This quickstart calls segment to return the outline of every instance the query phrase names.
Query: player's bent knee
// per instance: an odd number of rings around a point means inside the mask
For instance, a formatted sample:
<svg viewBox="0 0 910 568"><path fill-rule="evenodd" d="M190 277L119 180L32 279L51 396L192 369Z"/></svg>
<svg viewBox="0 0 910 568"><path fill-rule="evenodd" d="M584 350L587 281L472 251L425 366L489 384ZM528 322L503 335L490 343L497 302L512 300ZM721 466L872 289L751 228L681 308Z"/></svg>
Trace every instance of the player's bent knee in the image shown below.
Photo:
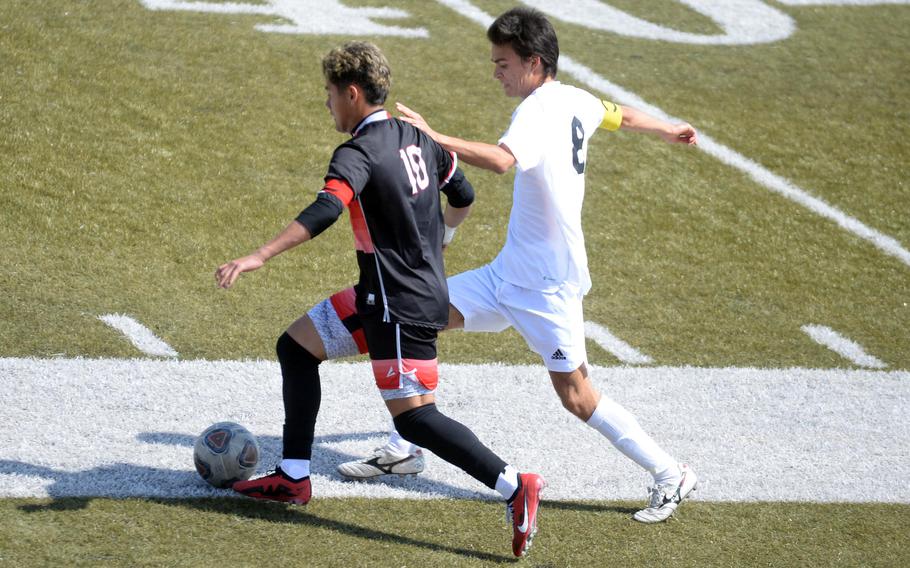
<svg viewBox="0 0 910 568"><path fill-rule="evenodd" d="M321 336L313 320L307 315L303 315L291 324L285 332L289 336L305 349L322 361L327 359L326 350Z"/></svg>
<svg viewBox="0 0 910 568"><path fill-rule="evenodd" d="M411 442L420 445L426 445L428 432L427 426L433 423L440 414L435 404L431 403L415 408L411 408L396 415L393 420L396 429L402 437Z"/></svg>
<svg viewBox="0 0 910 568"><path fill-rule="evenodd" d="M278 338L276 345L276 352L279 362L283 366L291 366L297 368L316 367L322 362L286 332Z"/></svg>

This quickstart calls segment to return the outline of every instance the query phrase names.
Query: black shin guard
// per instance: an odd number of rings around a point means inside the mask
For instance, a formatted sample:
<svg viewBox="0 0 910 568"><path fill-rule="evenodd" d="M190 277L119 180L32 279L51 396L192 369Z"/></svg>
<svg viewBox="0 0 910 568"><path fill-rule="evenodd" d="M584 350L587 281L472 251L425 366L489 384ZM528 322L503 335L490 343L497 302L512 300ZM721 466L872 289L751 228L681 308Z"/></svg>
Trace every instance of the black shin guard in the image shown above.
<svg viewBox="0 0 910 568"><path fill-rule="evenodd" d="M446 461L458 467L490 488L495 489L499 474L504 471L507 464L483 444L472 431L462 424L440 413L434 403L406 411L394 418L396 428L403 438L427 449Z"/></svg>
<svg viewBox="0 0 910 568"><path fill-rule="evenodd" d="M276 350L281 369L283 381L282 390L285 413L285 422L283 432L283 457L291 459L310 459L314 436L315 424L321 401L321 387L318 368L320 361L285 332L277 341Z"/></svg>

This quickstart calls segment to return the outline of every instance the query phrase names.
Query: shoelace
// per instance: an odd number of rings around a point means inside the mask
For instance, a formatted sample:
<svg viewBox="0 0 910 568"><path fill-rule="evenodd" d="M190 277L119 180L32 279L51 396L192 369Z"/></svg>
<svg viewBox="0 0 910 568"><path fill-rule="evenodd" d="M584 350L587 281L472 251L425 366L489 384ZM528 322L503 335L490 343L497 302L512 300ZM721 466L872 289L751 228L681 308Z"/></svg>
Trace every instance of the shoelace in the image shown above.
<svg viewBox="0 0 910 568"><path fill-rule="evenodd" d="M649 506L651 508L657 508L664 504L666 498L668 486L664 485L657 485L649 488L650 499Z"/></svg>

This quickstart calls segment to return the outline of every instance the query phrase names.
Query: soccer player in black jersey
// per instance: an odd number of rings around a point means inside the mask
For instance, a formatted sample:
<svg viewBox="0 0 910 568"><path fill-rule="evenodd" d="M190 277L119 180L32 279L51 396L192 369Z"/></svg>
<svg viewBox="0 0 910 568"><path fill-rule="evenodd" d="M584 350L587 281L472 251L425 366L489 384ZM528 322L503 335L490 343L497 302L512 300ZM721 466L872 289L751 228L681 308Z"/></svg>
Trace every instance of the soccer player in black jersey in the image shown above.
<svg viewBox="0 0 910 568"><path fill-rule="evenodd" d="M368 42L352 42L330 52L323 60L328 106L338 131L351 133L351 139L336 148L324 184L315 201L273 239L251 254L220 265L215 274L218 285L228 289L242 273L260 268L267 260L316 236L337 220L345 207L349 208L361 278L355 287L332 296L293 323L278 340L276 349L282 372L285 417L282 460L274 472L260 478L235 483L233 489L250 497L304 504L311 498L310 459L321 394L318 364L348 346L333 346L332 338L357 344L359 351L368 351L376 381L399 433L408 441L428 449L504 496L513 522L513 554L523 556L536 530L536 514L544 481L538 474L520 473L483 445L467 427L440 413L435 404L437 377L436 337L448 322L448 294L442 256L444 241L467 214L475 193L457 166L457 157L412 125L393 118L383 108L390 84L390 69L380 49ZM439 192L447 195L446 213L442 213Z"/></svg>

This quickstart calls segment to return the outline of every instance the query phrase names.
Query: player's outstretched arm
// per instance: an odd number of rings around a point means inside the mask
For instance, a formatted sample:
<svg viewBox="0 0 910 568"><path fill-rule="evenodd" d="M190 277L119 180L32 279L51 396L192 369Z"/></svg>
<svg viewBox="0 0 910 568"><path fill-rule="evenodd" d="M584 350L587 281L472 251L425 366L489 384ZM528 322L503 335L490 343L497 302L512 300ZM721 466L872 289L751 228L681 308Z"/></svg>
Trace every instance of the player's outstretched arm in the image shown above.
<svg viewBox="0 0 910 568"><path fill-rule="evenodd" d="M632 107L623 106L621 129L656 134L669 143L683 143L689 145L697 145L697 131L687 123L673 124L650 115Z"/></svg>
<svg viewBox="0 0 910 568"><path fill-rule="evenodd" d="M220 266L215 273L215 278L218 286L222 288L229 288L242 273L256 270L271 258L312 238L309 231L303 224L294 220L274 238L249 255L235 259Z"/></svg>
<svg viewBox="0 0 910 568"><path fill-rule="evenodd" d="M400 103L396 103L396 108L401 114L400 120L409 123L423 131L439 144L448 150L456 153L461 161L476 167L502 174L509 170L517 162L511 152L501 146L480 142L466 140L438 133L431 128L420 114Z"/></svg>

